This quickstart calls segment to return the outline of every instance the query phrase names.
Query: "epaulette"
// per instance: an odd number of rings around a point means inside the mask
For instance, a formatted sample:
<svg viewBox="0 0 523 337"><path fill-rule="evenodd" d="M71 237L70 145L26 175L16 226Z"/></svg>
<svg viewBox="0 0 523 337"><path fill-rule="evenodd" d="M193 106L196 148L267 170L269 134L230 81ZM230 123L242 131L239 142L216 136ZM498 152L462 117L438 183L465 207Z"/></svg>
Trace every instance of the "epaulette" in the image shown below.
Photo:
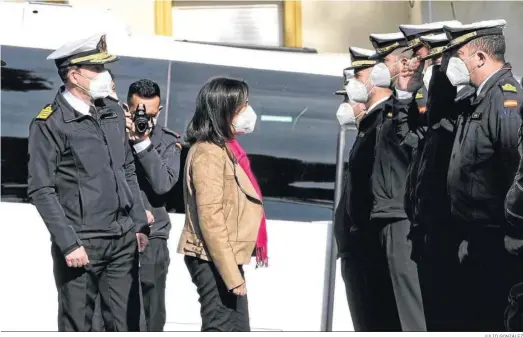
<svg viewBox="0 0 523 337"><path fill-rule="evenodd" d="M179 134L176 132L171 130L164 126L162 126L162 130L178 139L181 138L180 134Z"/></svg>
<svg viewBox="0 0 523 337"><path fill-rule="evenodd" d="M51 104L47 104L38 114L36 117L37 120L47 120L49 117L54 111Z"/></svg>
<svg viewBox="0 0 523 337"><path fill-rule="evenodd" d="M504 98L504 108L517 108L521 100L518 96L520 96L521 89L515 79L513 84L508 81L500 81L498 84L503 94Z"/></svg>

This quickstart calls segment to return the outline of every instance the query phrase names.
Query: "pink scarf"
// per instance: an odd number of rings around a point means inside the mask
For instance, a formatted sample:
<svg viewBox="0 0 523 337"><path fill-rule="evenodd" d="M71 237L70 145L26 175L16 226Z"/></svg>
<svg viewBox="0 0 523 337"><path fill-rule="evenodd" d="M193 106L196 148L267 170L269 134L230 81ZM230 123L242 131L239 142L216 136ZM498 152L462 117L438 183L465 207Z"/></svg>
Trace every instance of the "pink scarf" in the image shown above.
<svg viewBox="0 0 523 337"><path fill-rule="evenodd" d="M260 197L262 198L261 190L250 166L250 162L245 151L236 139L227 142L227 146L249 178L252 184ZM265 214L263 214L256 242L256 267L268 267L268 253L267 246L268 238L266 226L266 219Z"/></svg>

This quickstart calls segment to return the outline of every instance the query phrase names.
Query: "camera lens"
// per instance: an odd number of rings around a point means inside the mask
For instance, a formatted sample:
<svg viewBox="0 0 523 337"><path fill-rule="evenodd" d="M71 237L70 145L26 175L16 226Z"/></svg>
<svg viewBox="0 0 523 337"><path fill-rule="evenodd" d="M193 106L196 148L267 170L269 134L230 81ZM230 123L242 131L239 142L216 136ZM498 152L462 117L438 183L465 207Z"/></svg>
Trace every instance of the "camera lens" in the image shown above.
<svg viewBox="0 0 523 337"><path fill-rule="evenodd" d="M141 133L145 133L147 129L148 125L148 123L143 121L137 121L136 124L136 131L140 132Z"/></svg>

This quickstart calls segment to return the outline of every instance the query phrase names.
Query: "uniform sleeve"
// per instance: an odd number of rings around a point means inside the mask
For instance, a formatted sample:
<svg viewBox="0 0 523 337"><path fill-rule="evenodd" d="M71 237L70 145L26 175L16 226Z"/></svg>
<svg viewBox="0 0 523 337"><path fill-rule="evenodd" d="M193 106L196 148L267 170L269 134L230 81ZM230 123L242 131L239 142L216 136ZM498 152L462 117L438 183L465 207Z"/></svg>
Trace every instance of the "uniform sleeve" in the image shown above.
<svg viewBox="0 0 523 337"><path fill-rule="evenodd" d="M209 254L224 282L229 290L234 289L245 282L238 268L234 253L228 239L228 233L225 221L223 206L225 156L220 153L216 153L209 151L202 153L195 153L191 165L191 178L195 192L198 220L202 233L204 242L207 248Z"/></svg>
<svg viewBox="0 0 523 337"><path fill-rule="evenodd" d="M517 171L520 158L518 149L519 133L522 121L517 107L507 106L513 104L508 102L519 101L519 106L522 100L505 95L500 91L494 94L489 113L489 127L491 134L495 135L493 140L500 159L499 163L500 167L498 179L499 186L501 191L507 191L512 184Z"/></svg>
<svg viewBox="0 0 523 337"><path fill-rule="evenodd" d="M180 163L180 152L173 138L172 144L168 144L164 152L160 155L151 143L145 150L135 154L136 160L140 162L144 170L146 179L148 180L154 192L158 195L163 195L169 192L175 185L178 179Z"/></svg>
<svg viewBox="0 0 523 337"><path fill-rule="evenodd" d="M523 162L520 161L518 172L511 187L510 188L507 194L505 202L505 213L508 224L507 229L507 235L511 237L519 239L523 239Z"/></svg>
<svg viewBox="0 0 523 337"><path fill-rule="evenodd" d="M57 136L52 133L45 122L41 121L36 121L31 124L28 143L28 152L29 156L28 167L28 195L32 203L37 209L48 229L51 235L51 239L61 250L65 255L82 245L75 231L67 218L61 205L55 188L57 166L60 150Z"/></svg>
<svg viewBox="0 0 523 337"><path fill-rule="evenodd" d="M134 159L129 141L125 142L126 149L125 168L126 180L129 187L133 196L133 206L131 210L130 215L135 224L135 229L137 233L149 233L149 228L147 219L146 212L138 183L136 174L135 170Z"/></svg>
<svg viewBox="0 0 523 337"><path fill-rule="evenodd" d="M521 95L513 97L504 97L502 102L497 102L498 106L503 105L503 117L500 118L500 135L498 136L503 157L503 162L502 167L507 166L502 174L507 174L511 177L515 176L506 196L505 203L505 215L508 223L506 230L507 235L514 238L523 239L523 163L520 158L520 151L515 150L518 145L522 151L521 136L520 130L521 126L521 116L523 112L523 105L521 101ZM501 134L502 130L508 130L508 137ZM519 165L513 162L519 161ZM517 170L512 169L517 166Z"/></svg>

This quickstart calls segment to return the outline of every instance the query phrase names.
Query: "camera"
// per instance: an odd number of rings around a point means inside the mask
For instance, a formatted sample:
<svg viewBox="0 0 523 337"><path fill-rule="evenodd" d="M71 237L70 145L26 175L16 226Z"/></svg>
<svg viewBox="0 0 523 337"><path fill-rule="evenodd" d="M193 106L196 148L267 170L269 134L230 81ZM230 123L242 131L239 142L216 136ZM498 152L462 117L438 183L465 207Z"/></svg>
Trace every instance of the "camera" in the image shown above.
<svg viewBox="0 0 523 337"><path fill-rule="evenodd" d="M143 134L148 130L149 126L149 122L150 118L149 117L146 113L146 109L144 104L139 104L133 116L133 122L135 126L135 132Z"/></svg>

